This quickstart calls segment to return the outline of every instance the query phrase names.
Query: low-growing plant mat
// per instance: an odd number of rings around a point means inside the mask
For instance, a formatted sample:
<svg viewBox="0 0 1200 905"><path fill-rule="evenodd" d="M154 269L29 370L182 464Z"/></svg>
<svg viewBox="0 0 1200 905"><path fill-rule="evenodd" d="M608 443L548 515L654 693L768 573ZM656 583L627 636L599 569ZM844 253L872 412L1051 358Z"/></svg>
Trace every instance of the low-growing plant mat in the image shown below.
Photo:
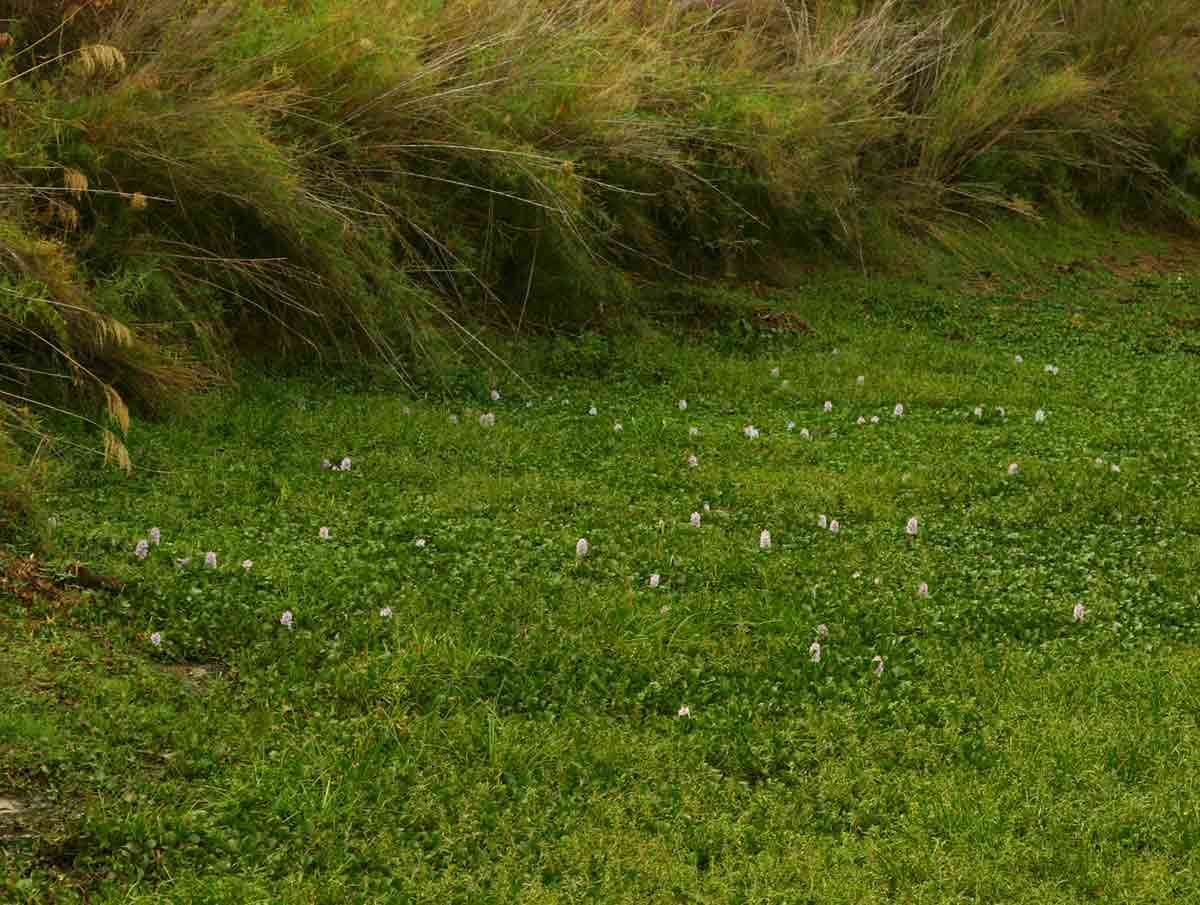
<svg viewBox="0 0 1200 905"><path fill-rule="evenodd" d="M1037 282L841 283L783 296L708 292L706 329L673 328L666 296L657 327L502 348L526 384L506 372L459 375L460 395L443 402L409 400L368 380L254 376L130 437L138 467L130 478L67 457L43 503L59 553L128 585L36 599L16 594L0 609L0 795L17 810L0 814L0 889L6 902L369 902L1176 903L1200 901L1200 351L1195 274L1152 272L1114 278L1080 265ZM756 317L765 304L789 317Z"/></svg>

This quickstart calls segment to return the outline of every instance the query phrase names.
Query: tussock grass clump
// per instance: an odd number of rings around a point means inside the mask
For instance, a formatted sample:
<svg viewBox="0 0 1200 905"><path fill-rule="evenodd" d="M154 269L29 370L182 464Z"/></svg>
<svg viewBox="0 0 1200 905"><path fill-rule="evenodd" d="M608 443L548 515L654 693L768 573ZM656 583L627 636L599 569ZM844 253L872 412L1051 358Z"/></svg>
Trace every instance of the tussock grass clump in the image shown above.
<svg viewBox="0 0 1200 905"><path fill-rule="evenodd" d="M787 276L788 261L817 254L876 264L914 240L953 242L957 231L1001 214L1035 219L1070 211L1195 222L1200 194L1200 14L1188 0L1138 4L1120 0L1015 0L1011 3L802 2L795 0L489 0L228 2L100 0L83 3L0 1L0 342L5 425L16 426L17 408L97 413L108 456L124 464L125 405L149 409L222 375L236 353L378 361L412 383L450 358L481 348L468 326L482 319L515 330L593 318L599 303L629 299L631 276Z"/></svg>

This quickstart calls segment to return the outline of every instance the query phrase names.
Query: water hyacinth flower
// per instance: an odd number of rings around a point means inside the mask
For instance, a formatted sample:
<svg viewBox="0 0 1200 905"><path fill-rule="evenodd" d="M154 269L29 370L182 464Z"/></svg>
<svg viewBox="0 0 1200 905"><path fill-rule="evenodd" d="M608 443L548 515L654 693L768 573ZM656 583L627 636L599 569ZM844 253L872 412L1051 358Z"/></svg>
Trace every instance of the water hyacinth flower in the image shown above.
<svg viewBox="0 0 1200 905"><path fill-rule="evenodd" d="M319 528L318 536L320 540L329 540L331 536L329 527L323 526Z"/></svg>
<svg viewBox="0 0 1200 905"><path fill-rule="evenodd" d="M826 413L832 412L833 408L833 404L829 399L824 402L823 408Z"/></svg>
<svg viewBox="0 0 1200 905"><path fill-rule="evenodd" d="M660 584L660 575L656 573L649 576L648 585L652 588L658 588Z"/></svg>
<svg viewBox="0 0 1200 905"><path fill-rule="evenodd" d="M145 539L141 539L136 543L135 550L135 556L143 561L147 558L149 551L149 541Z"/></svg>
<svg viewBox="0 0 1200 905"><path fill-rule="evenodd" d="M754 439L759 437L759 430L752 425L748 425L743 428L743 433L747 438Z"/></svg>
<svg viewBox="0 0 1200 905"><path fill-rule="evenodd" d="M576 544L575 550L577 559L581 560L587 556L589 551L589 543L586 538L580 538Z"/></svg>
<svg viewBox="0 0 1200 905"><path fill-rule="evenodd" d="M490 392L490 397L491 401L495 402L500 400L501 396L498 390L493 388Z"/></svg>
<svg viewBox="0 0 1200 905"><path fill-rule="evenodd" d="M809 651L810 658L813 663L819 663L821 658L821 646L819 642L814 640L810 646Z"/></svg>
<svg viewBox="0 0 1200 905"><path fill-rule="evenodd" d="M160 545L161 541L161 530L157 527L153 527L148 531L149 540L152 545Z"/></svg>
<svg viewBox="0 0 1200 905"><path fill-rule="evenodd" d="M594 404L590 406L588 411L588 415L593 417L597 415L598 411Z"/></svg>
<svg viewBox="0 0 1200 905"><path fill-rule="evenodd" d="M1043 423L1046 417L1046 412L1042 409L1039 408L1035 413L1034 417L1035 423Z"/></svg>
<svg viewBox="0 0 1200 905"><path fill-rule="evenodd" d="M690 707L686 705L683 705L679 708L677 716L680 718L691 718L691 714Z"/></svg>
<svg viewBox="0 0 1200 905"><path fill-rule="evenodd" d="M781 370L779 366L772 368L770 373L772 378L779 378L781 374Z"/></svg>
<svg viewBox="0 0 1200 905"><path fill-rule="evenodd" d="M907 535L914 537L918 535L919 529L918 517L914 516L907 521L905 530Z"/></svg>
<svg viewBox="0 0 1200 905"><path fill-rule="evenodd" d="M865 383L865 375L858 375L856 379L856 386L863 386Z"/></svg>
<svg viewBox="0 0 1200 905"><path fill-rule="evenodd" d="M811 439L811 434L807 428L803 428L800 432L800 438L807 440Z"/></svg>
<svg viewBox="0 0 1200 905"><path fill-rule="evenodd" d="M700 429L694 425L689 428L689 437L697 437L700 433Z"/></svg>
<svg viewBox="0 0 1200 905"><path fill-rule="evenodd" d="M884 658L880 655L875 655L872 660L874 676L881 677L884 671Z"/></svg>
<svg viewBox="0 0 1200 905"><path fill-rule="evenodd" d="M768 550L771 546L771 535L769 531L765 529L760 533L759 544L761 550Z"/></svg>
<svg viewBox="0 0 1200 905"><path fill-rule="evenodd" d="M340 465L340 471L347 471L351 470L352 463L350 457L346 456L341 460Z"/></svg>
<svg viewBox="0 0 1200 905"><path fill-rule="evenodd" d="M699 528L701 524L701 516L698 511L694 511L690 517L690 523L691 527L695 528Z"/></svg>
<svg viewBox="0 0 1200 905"><path fill-rule="evenodd" d="M212 551L208 551L205 555L205 566L214 570L217 566L217 554Z"/></svg>
<svg viewBox="0 0 1200 905"><path fill-rule="evenodd" d="M829 524L829 531L834 534L840 533L840 522L836 519L832 519Z"/></svg>
<svg viewBox="0 0 1200 905"><path fill-rule="evenodd" d="M386 619L390 619L393 614L392 608L384 606L379 612L380 617Z"/></svg>
<svg viewBox="0 0 1200 905"><path fill-rule="evenodd" d="M688 466L694 468L698 466L698 459L696 455L690 454L687 461Z"/></svg>
<svg viewBox="0 0 1200 905"><path fill-rule="evenodd" d="M286 609L281 615L280 620L280 624L292 631L294 619L292 611Z"/></svg>
<svg viewBox="0 0 1200 905"><path fill-rule="evenodd" d="M1086 611L1084 606L1081 602L1077 602L1074 606L1072 616L1072 621L1076 623L1082 622L1085 616Z"/></svg>
<svg viewBox="0 0 1200 905"><path fill-rule="evenodd" d="M877 424L881 421L878 415L875 415L871 417L870 422L872 424Z"/></svg>
<svg viewBox="0 0 1200 905"><path fill-rule="evenodd" d="M479 420L480 425L484 427L493 427L495 424L495 414L488 412L480 415Z"/></svg>
<svg viewBox="0 0 1200 905"><path fill-rule="evenodd" d="M149 635L149 640L152 645L156 647L160 647L162 643L162 636L160 632L156 631Z"/></svg>
<svg viewBox="0 0 1200 905"><path fill-rule="evenodd" d="M923 597L928 597L930 592L929 590L929 586L927 582L922 581L918 587L918 596Z"/></svg>
<svg viewBox="0 0 1200 905"><path fill-rule="evenodd" d="M903 404L897 403L894 408L893 413L893 417L902 417L905 410Z"/></svg>
<svg viewBox="0 0 1200 905"><path fill-rule="evenodd" d="M686 399L681 399L677 401L677 406L680 411L684 411L688 408L688 403Z"/></svg>
<svg viewBox="0 0 1200 905"><path fill-rule="evenodd" d="M827 624L821 623L816 628L816 632L818 640L826 640L829 636L829 630Z"/></svg>
<svg viewBox="0 0 1200 905"><path fill-rule="evenodd" d="M819 514L817 520L818 527L823 530L828 529L828 520L825 514Z"/></svg>
<svg viewBox="0 0 1200 905"><path fill-rule="evenodd" d="M615 422L612 430L616 433L620 433L623 432L623 424L620 422Z"/></svg>
<svg viewBox="0 0 1200 905"><path fill-rule="evenodd" d="M983 410L982 406L976 406L973 411L976 418L980 420L983 416Z"/></svg>
<svg viewBox="0 0 1200 905"><path fill-rule="evenodd" d="M859 426L867 424L865 417L859 416L856 422Z"/></svg>
<svg viewBox="0 0 1200 905"><path fill-rule="evenodd" d="M242 561L241 565L245 572L250 572L254 564L252 560L246 559Z"/></svg>
<svg viewBox="0 0 1200 905"><path fill-rule="evenodd" d="M1013 462L1008 465L1007 472L1009 476L1016 476L1019 472L1019 465L1017 462Z"/></svg>

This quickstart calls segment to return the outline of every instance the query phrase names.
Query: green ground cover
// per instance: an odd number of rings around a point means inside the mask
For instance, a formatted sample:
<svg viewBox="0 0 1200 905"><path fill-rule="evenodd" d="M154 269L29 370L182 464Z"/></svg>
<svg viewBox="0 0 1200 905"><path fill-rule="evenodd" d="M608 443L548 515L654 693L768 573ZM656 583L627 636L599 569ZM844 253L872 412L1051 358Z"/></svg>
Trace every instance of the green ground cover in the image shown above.
<svg viewBox="0 0 1200 905"><path fill-rule="evenodd" d="M20 813L0 815L0 899L43 902L1200 902L1200 369L1196 274L1082 265L1038 277L835 282L766 297L703 290L648 300L653 316L610 332L495 347L519 374L462 370L446 400L412 400L368 377L258 375L131 434L132 478L68 455L42 501L51 548L129 583L126 593L86 592L76 601L6 598L0 607L0 796ZM142 561L134 548L153 526L162 534ZM321 468L349 455L349 471Z"/></svg>

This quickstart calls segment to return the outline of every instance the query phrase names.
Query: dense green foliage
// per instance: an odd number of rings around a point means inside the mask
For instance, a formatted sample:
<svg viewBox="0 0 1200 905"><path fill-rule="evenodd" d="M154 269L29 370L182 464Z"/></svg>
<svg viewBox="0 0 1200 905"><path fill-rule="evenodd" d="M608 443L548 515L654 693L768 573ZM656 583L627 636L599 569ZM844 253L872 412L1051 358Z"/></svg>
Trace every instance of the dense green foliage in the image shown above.
<svg viewBox="0 0 1200 905"><path fill-rule="evenodd" d="M29 809L0 821L0 899L17 902L630 902L1188 902L1200 899L1200 543L1200 277L1150 258L1043 262L1027 253L1020 271L931 275L921 282L839 281L766 297L696 290L648 297L655 318L614 336L520 343L527 387L502 370L451 372L458 395L444 404L401 398L384 382L322 372L303 379L264 375L136 432L130 450L143 466L127 477L70 454L45 501L54 547L130 584L125 594L89 593L76 602L0 602L0 793ZM155 526L163 539L140 561L134 547ZM820 513L840 521L839 534L817 527ZM348 455L350 471L320 468Z"/></svg>
<svg viewBox="0 0 1200 905"><path fill-rule="evenodd" d="M126 406L155 409L221 377L238 354L372 361L420 384L478 346L470 334L482 321L520 330L587 321L632 299L631 278L736 276L794 283L798 265L839 258L870 267L898 259L917 241L956 245L964 227L1004 216L1039 218L1073 212L1185 222L1195 220L1200 179L1197 6L1189 0L1014 0L1008 3L598 0L278 0L231 3L200 0L0 1L0 430L42 439L35 418L55 405L96 419L109 460L125 463Z"/></svg>

